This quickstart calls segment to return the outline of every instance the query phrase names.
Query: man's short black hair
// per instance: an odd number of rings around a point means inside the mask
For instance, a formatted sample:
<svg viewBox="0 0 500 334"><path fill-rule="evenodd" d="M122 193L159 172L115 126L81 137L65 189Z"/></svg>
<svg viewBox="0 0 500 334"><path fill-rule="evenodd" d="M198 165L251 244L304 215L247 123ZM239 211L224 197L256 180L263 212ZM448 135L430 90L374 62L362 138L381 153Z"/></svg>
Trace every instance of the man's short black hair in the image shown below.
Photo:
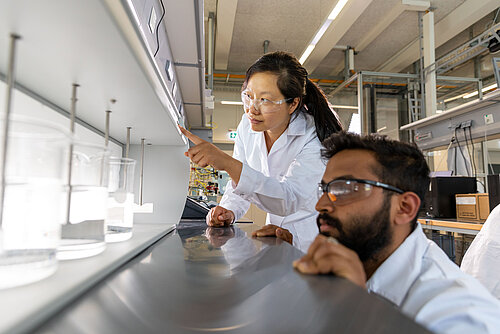
<svg viewBox="0 0 500 334"><path fill-rule="evenodd" d="M359 149L373 152L376 160L379 164L373 170L381 182L394 186L405 191L410 191L417 194L423 204L425 195L428 189L430 180L429 175L430 171L423 155L416 145L393 140L386 136L376 134L372 134L361 136L353 133L342 132L331 135L323 142L324 148L322 151L323 158L329 159L341 151L352 149ZM413 222L413 227L416 227L416 216Z"/></svg>

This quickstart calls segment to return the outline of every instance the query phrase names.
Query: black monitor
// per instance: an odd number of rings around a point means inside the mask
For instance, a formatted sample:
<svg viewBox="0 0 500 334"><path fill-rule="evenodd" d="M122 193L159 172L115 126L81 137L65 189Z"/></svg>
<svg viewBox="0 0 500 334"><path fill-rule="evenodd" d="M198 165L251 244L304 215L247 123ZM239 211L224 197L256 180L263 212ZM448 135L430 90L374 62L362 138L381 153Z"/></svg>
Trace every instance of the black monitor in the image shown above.
<svg viewBox="0 0 500 334"><path fill-rule="evenodd" d="M456 218L456 202L455 195L460 194L477 193L476 177L467 177L453 176L451 177L432 177L429 190L425 197L423 209L421 214L432 217L441 218Z"/></svg>

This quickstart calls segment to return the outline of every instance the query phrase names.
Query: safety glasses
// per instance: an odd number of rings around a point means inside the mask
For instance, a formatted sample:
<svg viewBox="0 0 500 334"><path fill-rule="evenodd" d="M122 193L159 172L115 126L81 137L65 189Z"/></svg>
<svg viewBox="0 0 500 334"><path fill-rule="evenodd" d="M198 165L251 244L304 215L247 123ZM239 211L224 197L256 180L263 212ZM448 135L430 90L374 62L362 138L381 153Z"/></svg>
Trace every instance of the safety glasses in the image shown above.
<svg viewBox="0 0 500 334"><path fill-rule="evenodd" d="M367 197L371 194L373 187L378 187L401 194L405 191L390 185L376 181L359 179L337 179L325 184L322 182L318 184L317 195L318 193L318 200L322 195L326 193L329 199L336 204L339 205L347 204Z"/></svg>
<svg viewBox="0 0 500 334"><path fill-rule="evenodd" d="M266 114L276 112L279 108L280 105L286 102L289 102L293 100L293 98L288 98L277 101L269 100L271 99L262 98L258 99L254 98L254 94L249 90L245 90L241 93L241 97L244 107L244 109L247 110L253 105L255 110L263 114Z"/></svg>

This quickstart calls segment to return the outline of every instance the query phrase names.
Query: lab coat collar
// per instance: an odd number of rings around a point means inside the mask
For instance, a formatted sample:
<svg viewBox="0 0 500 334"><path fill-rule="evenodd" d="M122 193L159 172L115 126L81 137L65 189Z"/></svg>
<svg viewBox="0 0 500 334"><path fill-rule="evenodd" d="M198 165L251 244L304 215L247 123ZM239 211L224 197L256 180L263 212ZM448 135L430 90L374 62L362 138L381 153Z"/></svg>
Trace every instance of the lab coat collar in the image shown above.
<svg viewBox="0 0 500 334"><path fill-rule="evenodd" d="M421 270L423 257L428 247L427 239L419 223L416 228L394 252L381 265L367 282L368 291L375 293L387 299L396 305L400 306L413 283L419 277Z"/></svg>
<svg viewBox="0 0 500 334"><path fill-rule="evenodd" d="M292 114L290 123L287 130L287 135L292 136L300 135L304 135L306 131L307 123L305 113L305 111L302 107L300 110L293 114Z"/></svg>

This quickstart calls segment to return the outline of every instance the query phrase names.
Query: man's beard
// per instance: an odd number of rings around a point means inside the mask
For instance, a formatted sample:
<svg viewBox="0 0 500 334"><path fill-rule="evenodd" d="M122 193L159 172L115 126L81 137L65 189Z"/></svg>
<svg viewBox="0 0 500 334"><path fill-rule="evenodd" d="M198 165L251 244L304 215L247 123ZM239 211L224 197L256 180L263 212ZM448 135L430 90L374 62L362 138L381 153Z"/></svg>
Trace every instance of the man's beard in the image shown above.
<svg viewBox="0 0 500 334"><path fill-rule="evenodd" d="M362 262L369 260L375 260L380 252L391 242L392 238L390 227L390 197L385 196L384 203L381 208L371 218L359 216L352 216L349 222L342 223L337 219L332 217L325 213L319 214L317 221L318 229L320 226L320 218L324 222L338 230L338 236L335 236L339 243L356 252ZM323 233L320 230L320 234L330 236L329 232ZM347 231L343 228L347 226Z"/></svg>

